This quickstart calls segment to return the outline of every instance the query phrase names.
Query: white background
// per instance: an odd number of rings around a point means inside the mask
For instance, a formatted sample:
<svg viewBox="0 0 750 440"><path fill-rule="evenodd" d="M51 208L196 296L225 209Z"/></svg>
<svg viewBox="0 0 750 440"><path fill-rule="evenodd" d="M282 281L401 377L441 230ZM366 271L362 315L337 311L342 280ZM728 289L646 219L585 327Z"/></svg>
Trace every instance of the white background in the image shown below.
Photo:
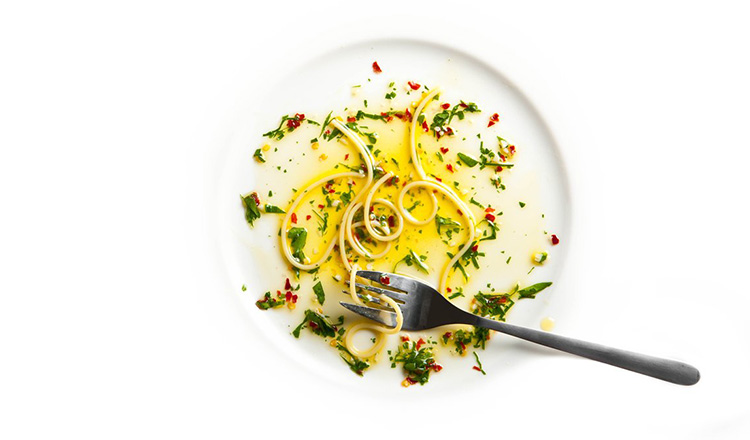
<svg viewBox="0 0 750 440"><path fill-rule="evenodd" d="M750 350L747 211L748 169L750 165L750 72L748 10L739 2L497 2L474 5L467 2L278 2L256 5L246 2L3 2L0 10L0 438L258 438L270 429L303 438L426 436L432 438L489 436L527 438L573 435L584 437L748 438L749 432ZM557 332L688 361L701 369L702 381L694 387L678 387L591 362L544 352L517 380L489 378L485 390L442 395L397 393L392 399L370 398L354 389L333 388L275 355L238 305L236 287L225 285L205 210L236 109L264 105L243 100L289 59L316 45L344 45L348 39L397 34L441 38L482 48L487 58L512 53L516 71L530 74L513 78L541 110L558 139L571 174L575 232L564 276L570 291L556 293L555 301L565 301L567 313L558 320Z"/></svg>

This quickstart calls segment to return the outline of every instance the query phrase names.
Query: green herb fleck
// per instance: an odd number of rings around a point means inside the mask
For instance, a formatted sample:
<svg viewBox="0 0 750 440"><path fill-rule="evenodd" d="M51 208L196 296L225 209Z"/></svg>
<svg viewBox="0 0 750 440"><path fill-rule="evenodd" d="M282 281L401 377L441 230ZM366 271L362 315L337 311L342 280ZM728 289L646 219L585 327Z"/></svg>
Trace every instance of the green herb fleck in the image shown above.
<svg viewBox="0 0 750 440"><path fill-rule="evenodd" d="M486 373L483 369L482 364L476 351L473 352L473 353L477 363L477 366L474 367L475 370L479 371L484 375L486 375Z"/></svg>
<svg viewBox="0 0 750 440"><path fill-rule="evenodd" d="M320 281L313 286L313 290L316 296L317 300L319 304L323 305L325 300L325 293L321 283Z"/></svg>
<svg viewBox="0 0 750 440"><path fill-rule="evenodd" d="M545 289L551 285L552 285L552 282L541 282L543 283L538 283L527 287L518 291L519 297L522 298L535 298L537 294Z"/></svg>

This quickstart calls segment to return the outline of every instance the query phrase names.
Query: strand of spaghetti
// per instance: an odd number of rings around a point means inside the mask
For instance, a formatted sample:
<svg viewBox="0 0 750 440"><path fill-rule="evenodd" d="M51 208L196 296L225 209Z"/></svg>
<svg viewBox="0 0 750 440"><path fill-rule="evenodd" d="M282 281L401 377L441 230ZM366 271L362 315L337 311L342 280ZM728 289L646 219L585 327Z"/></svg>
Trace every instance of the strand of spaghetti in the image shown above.
<svg viewBox="0 0 750 440"><path fill-rule="evenodd" d="M440 280L439 291L446 295L447 280L451 269L459 260L464 253L473 242L475 235L475 220L469 208L450 187L436 180L428 179L427 175L422 167L420 158L417 149L416 137L418 120L425 108L440 92L440 88L436 88L421 99L414 113L410 130L410 152L414 166L421 180L416 180L405 186L399 195L398 204L403 216L410 222L418 224L425 224L433 219L437 213L437 201L431 193L434 202L432 214L426 220L418 221L404 209L403 200L409 190L420 186L433 188L442 192L457 206L460 213L467 220L468 240L459 248L454 256L443 270Z"/></svg>
<svg viewBox="0 0 750 440"><path fill-rule="evenodd" d="M386 246L384 250L379 253L375 254L368 252L370 258L374 260L384 257L391 250L392 246L392 242L386 242ZM352 234L353 243L355 243L359 247L366 251L362 246L356 234ZM364 222L358 222L351 225L353 229L364 226ZM354 249L356 250L357 248L355 245Z"/></svg>
<svg viewBox="0 0 750 440"><path fill-rule="evenodd" d="M385 343L385 335L399 333L403 324L403 316L399 306L393 299L382 295L374 294L382 303L388 304L392 308L396 315L396 323L395 327L387 327L379 324L375 324L370 321L359 321L349 327L344 337L344 342L348 350L355 356L361 358L368 358L378 353L383 347ZM354 343L353 338L355 334L363 330L372 330L375 334L375 341L369 349L365 350L360 350ZM352 297L355 302L361 305L363 303L356 293L356 273L359 267L354 265L350 274L350 292Z"/></svg>
<svg viewBox="0 0 750 440"><path fill-rule="evenodd" d="M281 230L285 232L280 235L282 250L289 263L301 270L312 270L320 266L327 258L333 249L338 238L334 236L323 255L314 263L308 263L300 262L292 255L289 242L287 236L287 226L289 223L292 215L305 196L312 190L317 188L330 181L343 178L360 178L365 177L360 173L348 172L331 175L321 179L310 185L300 192L288 209L286 214L282 222Z"/></svg>
<svg viewBox="0 0 750 440"><path fill-rule="evenodd" d="M388 235L383 235L379 233L372 227L371 222L365 222L365 226L370 235L377 240L390 242L398 238L403 230L403 218L399 212L391 202L384 199L376 199L375 202L382 204L390 208L398 218L398 227L396 231ZM388 172L375 183L369 191L364 203L364 213L366 217L369 216L373 196L381 185L394 176L393 172Z"/></svg>
<svg viewBox="0 0 750 440"><path fill-rule="evenodd" d="M422 181L415 181L405 186L402 190L398 200L399 209L404 210L403 203L404 196L410 189L418 187L425 187L434 189L440 191L457 206L460 213L465 220L468 226L468 235L467 239L457 251L453 258L448 262L441 275L440 280L439 291L445 294L447 285L447 280L451 269L459 260L464 253L473 242L476 235L475 230L475 220L471 212L457 195L448 187L437 182L424 180Z"/></svg>
<svg viewBox="0 0 750 440"><path fill-rule="evenodd" d="M383 256L392 248L390 243L387 244L386 250L378 254L373 254L363 247L356 235L351 232L358 226L365 226L365 221L353 223L353 218L358 210L363 207L363 202L359 202L354 206L353 206L349 216L342 223L342 228L346 228L346 233L345 237L348 241L354 251L362 257L374 260ZM385 202L390 204L390 202L386 201Z"/></svg>
<svg viewBox="0 0 750 440"><path fill-rule="evenodd" d="M359 137L346 127L338 118L335 118L329 123L339 130L352 141L359 151L363 158L366 166L366 174L351 172L341 173L326 177L317 181L310 185L302 191L300 193L289 208L282 222L281 230L285 232L280 236L282 250L288 261L295 267L301 270L312 270L320 266L329 256L336 244L336 236L332 239L323 255L314 263L306 263L297 261L292 255L289 242L287 238L287 227L295 210L306 194L312 190L331 180L348 177L357 178L365 178L366 180L363 190L357 193L344 214L344 219L346 219L346 214L351 207L366 191L372 181L372 160L369 151ZM343 248L343 241L339 235L340 248Z"/></svg>
<svg viewBox="0 0 750 440"><path fill-rule="evenodd" d="M351 230L351 225L354 213L354 208L361 197L366 194L373 180L373 159L363 141L359 137L337 118L330 122L333 126L341 131L358 149L365 163L366 169L366 181L361 191L357 193L346 209L343 216L343 221L339 229L339 250L341 259L346 269L351 272L352 267L348 260L346 253L346 233Z"/></svg>
<svg viewBox="0 0 750 440"><path fill-rule="evenodd" d="M427 180L427 177L421 165L420 159L417 153L416 137L417 127L419 117L425 108L440 91L440 88L435 88L421 99L416 108L413 116L410 131L410 148L412 161L419 175L422 180Z"/></svg>

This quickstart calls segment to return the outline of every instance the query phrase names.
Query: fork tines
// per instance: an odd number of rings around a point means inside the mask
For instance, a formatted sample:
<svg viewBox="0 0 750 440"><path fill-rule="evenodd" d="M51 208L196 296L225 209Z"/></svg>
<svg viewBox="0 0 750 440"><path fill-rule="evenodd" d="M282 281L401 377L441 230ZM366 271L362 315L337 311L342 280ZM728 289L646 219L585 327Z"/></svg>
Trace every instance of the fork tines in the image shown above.
<svg viewBox="0 0 750 440"><path fill-rule="evenodd" d="M391 290L397 290L406 293L415 291L417 287L417 282L414 280L397 274L374 271L368 271L358 270L356 276L377 282Z"/></svg>
<svg viewBox="0 0 750 440"><path fill-rule="evenodd" d="M355 313L390 327L396 327L396 313L380 309L364 306L342 302L340 302L341 305Z"/></svg>

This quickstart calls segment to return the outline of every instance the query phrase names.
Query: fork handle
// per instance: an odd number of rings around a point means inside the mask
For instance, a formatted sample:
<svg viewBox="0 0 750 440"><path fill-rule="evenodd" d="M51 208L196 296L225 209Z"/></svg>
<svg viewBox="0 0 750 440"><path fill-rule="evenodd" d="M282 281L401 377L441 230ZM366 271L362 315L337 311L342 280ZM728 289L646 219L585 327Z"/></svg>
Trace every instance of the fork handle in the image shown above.
<svg viewBox="0 0 750 440"><path fill-rule="evenodd" d="M693 385L699 381L700 373L695 367L682 362L641 354L541 331L489 319L467 313L469 324L490 329L565 352L625 369L669 382L682 385Z"/></svg>

